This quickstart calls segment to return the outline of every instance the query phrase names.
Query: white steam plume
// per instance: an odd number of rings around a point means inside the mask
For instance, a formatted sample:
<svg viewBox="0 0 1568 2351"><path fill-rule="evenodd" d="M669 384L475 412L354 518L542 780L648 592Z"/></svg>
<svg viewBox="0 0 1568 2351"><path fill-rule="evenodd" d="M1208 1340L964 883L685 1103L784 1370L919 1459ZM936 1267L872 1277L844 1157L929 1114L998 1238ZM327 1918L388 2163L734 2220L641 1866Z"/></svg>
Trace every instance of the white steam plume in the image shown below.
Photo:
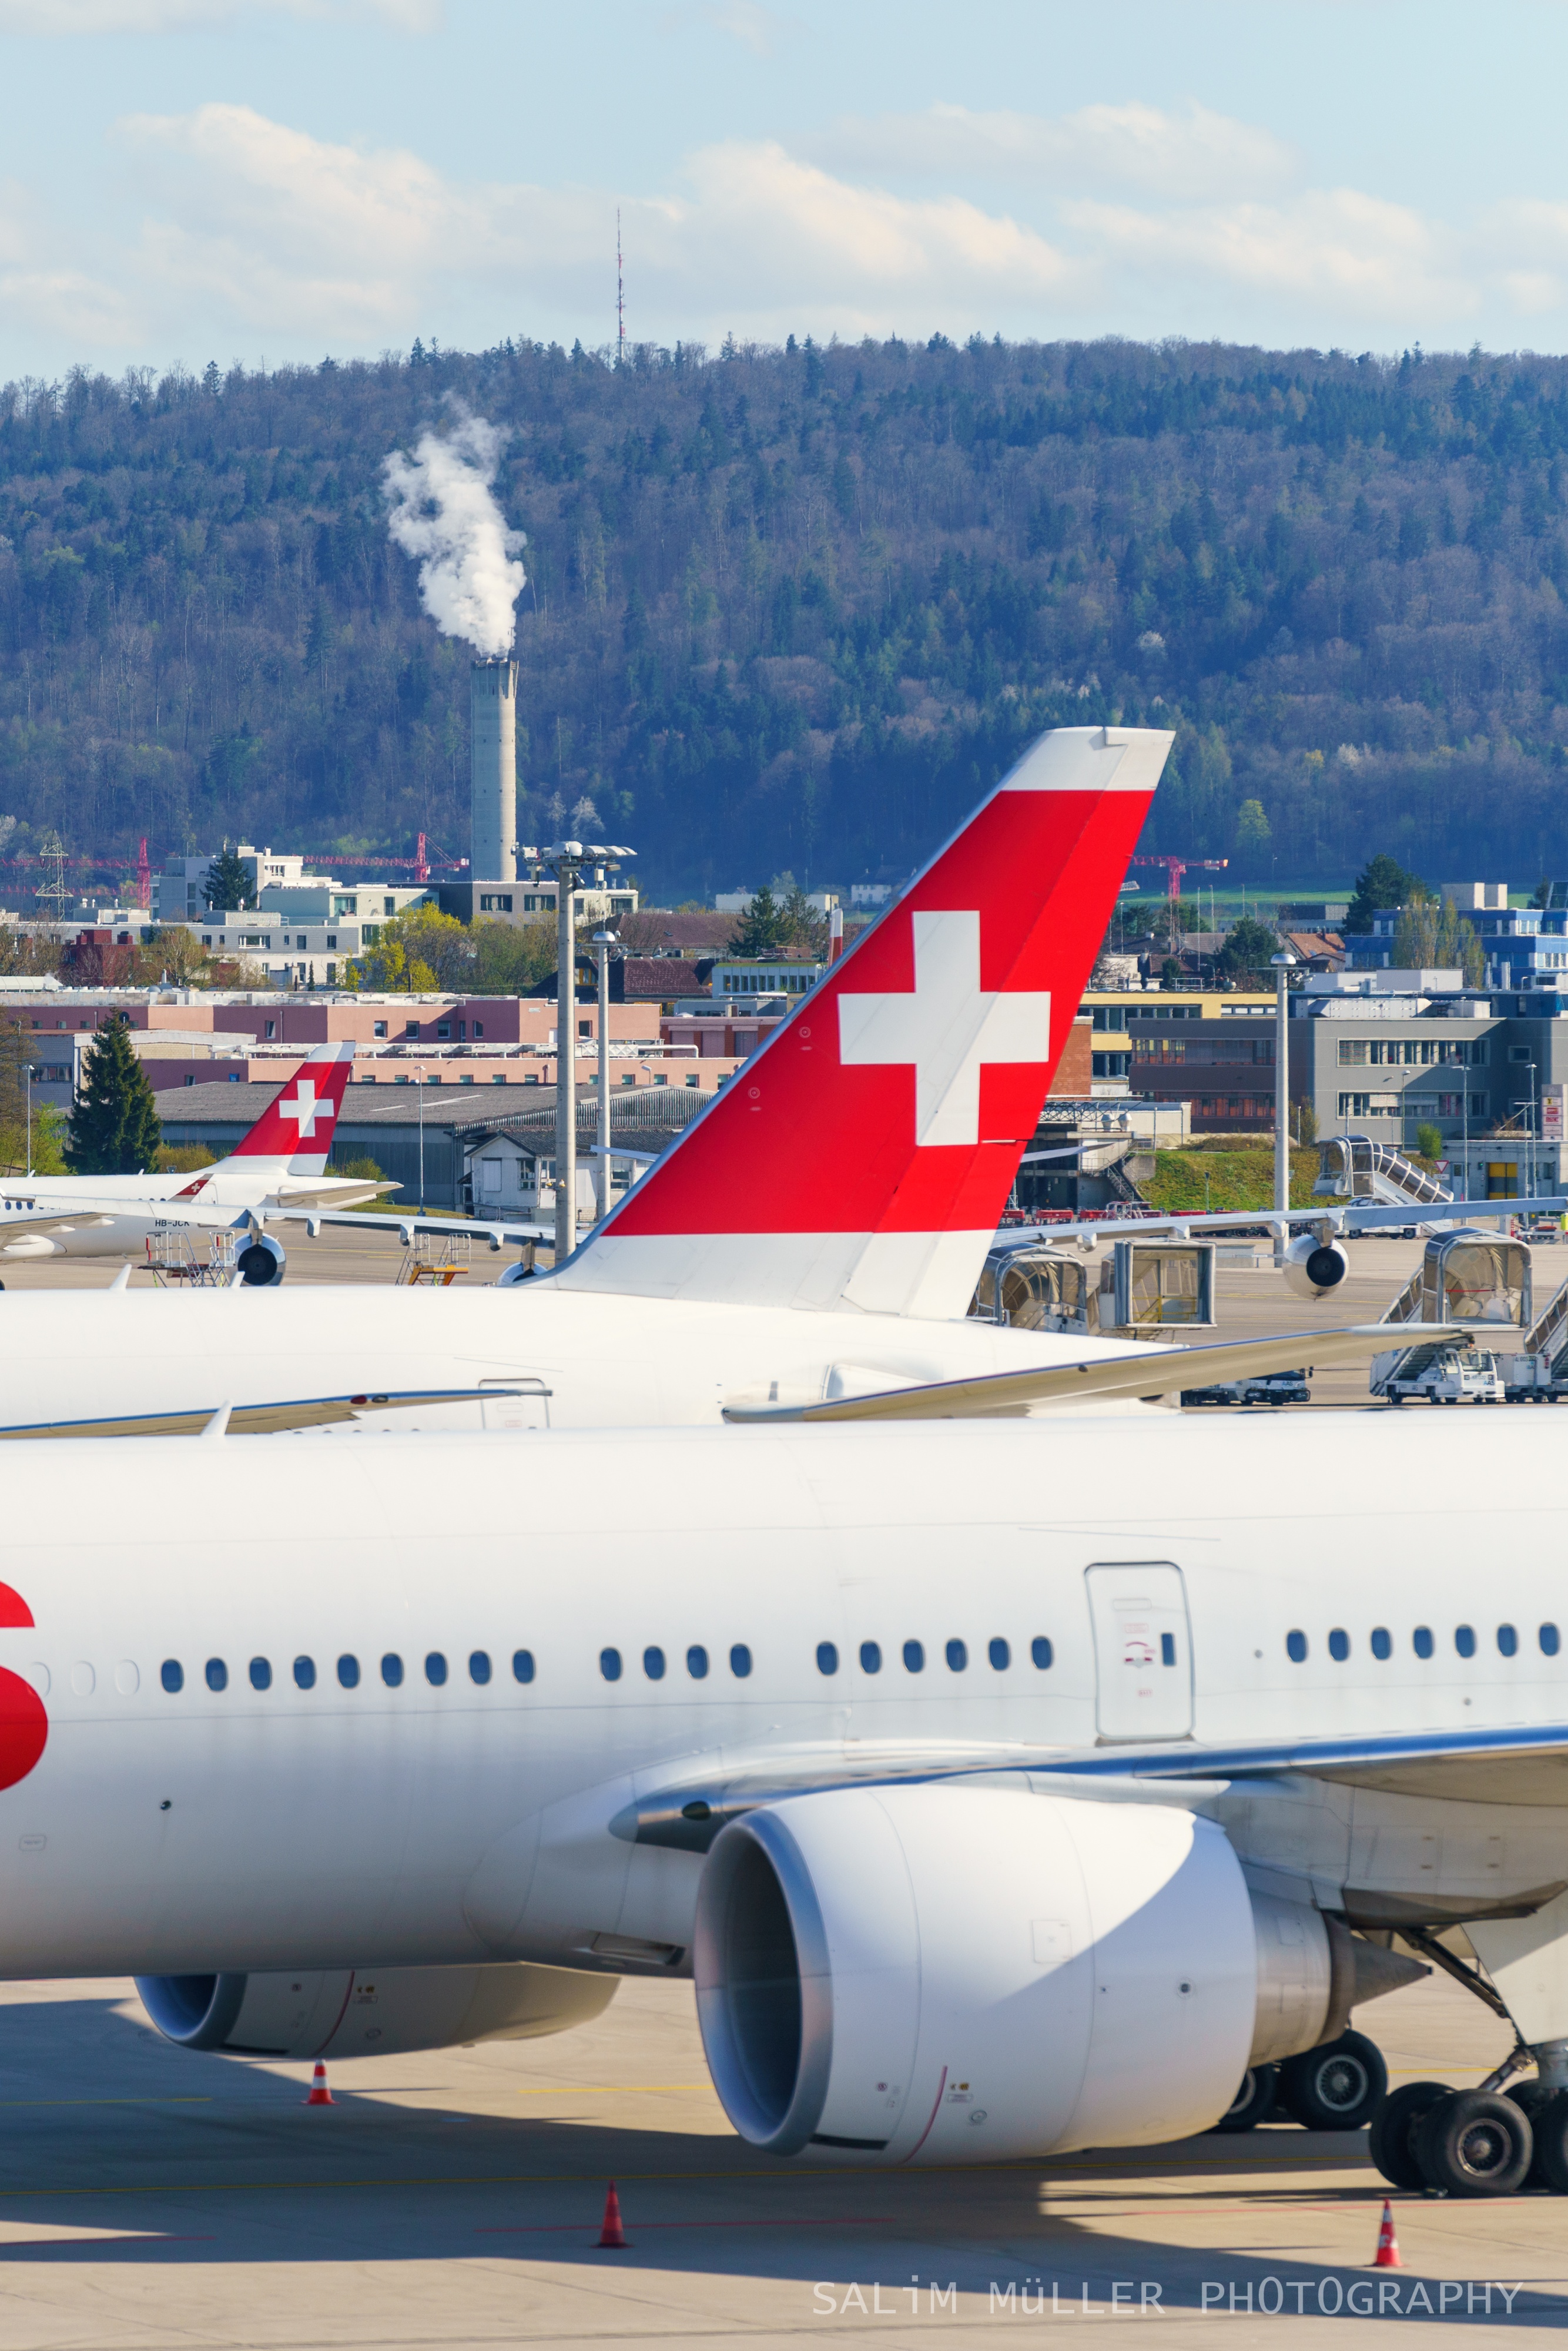
<svg viewBox="0 0 1568 2351"><path fill-rule="evenodd" d="M419 561L423 606L442 632L465 639L482 655L499 658L510 650L515 637L514 604L525 583L524 567L514 559L526 544L525 534L509 528L491 492L503 435L486 421L462 413L454 430L444 437L428 431L420 438L412 459L400 451L386 458L382 473L392 509L388 530L395 544Z"/></svg>

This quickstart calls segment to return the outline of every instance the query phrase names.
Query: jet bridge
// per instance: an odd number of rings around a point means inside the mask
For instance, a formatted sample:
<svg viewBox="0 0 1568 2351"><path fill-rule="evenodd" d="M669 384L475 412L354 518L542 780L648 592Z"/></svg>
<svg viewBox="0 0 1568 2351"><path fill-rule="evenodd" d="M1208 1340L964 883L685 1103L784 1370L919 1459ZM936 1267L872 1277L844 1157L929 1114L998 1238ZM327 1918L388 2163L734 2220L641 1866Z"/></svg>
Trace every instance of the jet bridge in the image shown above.
<svg viewBox="0 0 1568 2351"><path fill-rule="evenodd" d="M1500 1341L1532 1322L1531 1249L1526 1242L1461 1227L1436 1234L1427 1240L1421 1262L1383 1318L1387 1324L1496 1323ZM1394 1349L1375 1358L1370 1372L1371 1394L1377 1398L1387 1395L1391 1382L1415 1379L1442 1352L1444 1342L1428 1340L1414 1347ZM1568 1307L1564 1306L1556 1343L1560 1351L1568 1349Z"/></svg>
<svg viewBox="0 0 1568 2351"><path fill-rule="evenodd" d="M1158 1238L1118 1239L1108 1252L1087 1254L1079 1245L1041 1242L999 1243L987 1256L969 1314L1021 1329L1126 1337L1174 1329L1207 1329L1215 1325L1214 1243Z"/></svg>

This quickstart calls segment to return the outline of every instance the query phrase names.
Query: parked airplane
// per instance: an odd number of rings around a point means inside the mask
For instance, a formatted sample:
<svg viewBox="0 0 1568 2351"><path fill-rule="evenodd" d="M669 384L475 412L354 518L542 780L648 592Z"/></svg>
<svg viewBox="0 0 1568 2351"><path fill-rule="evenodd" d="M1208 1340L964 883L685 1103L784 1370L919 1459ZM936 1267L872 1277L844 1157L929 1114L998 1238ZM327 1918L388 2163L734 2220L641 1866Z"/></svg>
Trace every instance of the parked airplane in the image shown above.
<svg viewBox="0 0 1568 2351"><path fill-rule="evenodd" d="M352 1044L317 1047L228 1156L194 1175L148 1170L122 1176L0 1177L0 1255L18 1259L67 1256L141 1257L149 1237L180 1228L229 1228L284 1207L348 1203L373 1197L385 1186L323 1174L354 1056ZM283 1252L257 1234L243 1253L242 1278L249 1284L277 1280Z"/></svg>
<svg viewBox="0 0 1568 2351"><path fill-rule="evenodd" d="M1520 2049L1478 2092L1408 2083L1377 2113L1373 2152L1391 2179L1467 2193L1568 2184L1568 1674L1556 1537L1568 1537L1558 1468L1528 1415L1473 1424L1338 1420L1326 1477L1322 1425L1150 1422L1129 1484L1124 1437L1106 1424L392 1438L372 1451L298 1447L266 1457L281 1508L235 1517L257 1457L200 1441L183 1455L179 1523L151 1509L168 1483L166 1447L88 1445L15 1459L0 1551L0 1974L134 1975L157 2028L183 2046L287 2058L379 2053L559 2029L602 2007L620 1975L693 1976L713 2083L737 2131L759 2151L852 2166L993 2161L1162 2141L1259 2108L1277 2064L1287 2105L1320 2127L1365 2118L1383 2070L1351 2011L1437 1964L1513 2023ZM85 1532L108 1520L157 1532L105 1545ZM1497 2091L1534 2064L1517 2101Z"/></svg>

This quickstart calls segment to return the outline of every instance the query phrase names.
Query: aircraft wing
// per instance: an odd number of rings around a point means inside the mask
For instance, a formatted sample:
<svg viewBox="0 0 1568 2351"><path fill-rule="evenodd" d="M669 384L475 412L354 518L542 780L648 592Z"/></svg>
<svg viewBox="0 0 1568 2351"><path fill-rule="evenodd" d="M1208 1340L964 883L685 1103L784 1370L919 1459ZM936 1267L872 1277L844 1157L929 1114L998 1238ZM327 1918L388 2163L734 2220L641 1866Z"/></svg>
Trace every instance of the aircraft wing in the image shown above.
<svg viewBox="0 0 1568 2351"><path fill-rule="evenodd" d="M1375 1356L1434 1340L1454 1343L1500 1338L1500 1326L1482 1324L1378 1324L1292 1332L1197 1346L1146 1344L1089 1361L986 1374L803 1405L732 1404L723 1409L726 1422L750 1424L1018 1416L1039 1405L1122 1396L1145 1398L1307 1366L1316 1368L1371 1362Z"/></svg>
<svg viewBox="0 0 1568 2351"><path fill-rule="evenodd" d="M233 1435L270 1435L345 1423L366 1414L495 1399L513 1395L549 1395L534 1384L511 1388L503 1381L483 1386L282 1399L237 1405L210 1405L140 1416L123 1416L0 1426L0 1441L141 1437L202 1437L220 1423L219 1432Z"/></svg>
<svg viewBox="0 0 1568 2351"><path fill-rule="evenodd" d="M688 1773L640 1795L611 1826L630 1842L705 1853L730 1819L788 1796L850 1786L910 1784L1003 1773L1047 1782L1065 1794L1192 1805L1241 1782L1293 1775L1412 1795L1499 1804L1553 1807L1568 1805L1568 1725L1567 1721L1543 1727L1423 1731L1311 1740L1258 1740L1207 1746L1192 1741L1080 1750L1031 1748L1020 1742L864 1744L785 1750ZM1554 1886L1540 1890L1542 1900L1560 1889Z"/></svg>
<svg viewBox="0 0 1568 2351"><path fill-rule="evenodd" d="M292 1205L256 1212L264 1222L305 1221L313 1233L320 1225L340 1225L353 1228L396 1232L407 1247L416 1232L450 1236L463 1235L487 1239L493 1250L498 1250L507 1242L524 1243L529 1240L553 1243L555 1227L540 1223L525 1224L447 1217L423 1217L413 1213L377 1213Z"/></svg>
<svg viewBox="0 0 1568 2351"><path fill-rule="evenodd" d="M1217 1236L1230 1231L1282 1227L1307 1229L1323 1226L1336 1233L1358 1233L1442 1223L1473 1224L1507 1217L1568 1212L1568 1196L1498 1201L1470 1200L1369 1206L1327 1199L1317 1207L1280 1212L1270 1207L1221 1212L1162 1212L1138 1217L1055 1220L1035 1226L1007 1226L998 1238L1024 1245L1069 1239Z"/></svg>
<svg viewBox="0 0 1568 2351"><path fill-rule="evenodd" d="M134 1213L148 1204L129 1200L120 1209L105 1204L96 1207L86 1205L71 1209L52 1208L0 1215L0 1248L8 1235L101 1228L113 1223L120 1213Z"/></svg>
<svg viewBox="0 0 1568 2351"><path fill-rule="evenodd" d="M308 1184L292 1186L273 1195L279 1208L293 1209L311 1207L318 1203L344 1208L401 1188L396 1183L355 1183L339 1179L318 1187Z"/></svg>

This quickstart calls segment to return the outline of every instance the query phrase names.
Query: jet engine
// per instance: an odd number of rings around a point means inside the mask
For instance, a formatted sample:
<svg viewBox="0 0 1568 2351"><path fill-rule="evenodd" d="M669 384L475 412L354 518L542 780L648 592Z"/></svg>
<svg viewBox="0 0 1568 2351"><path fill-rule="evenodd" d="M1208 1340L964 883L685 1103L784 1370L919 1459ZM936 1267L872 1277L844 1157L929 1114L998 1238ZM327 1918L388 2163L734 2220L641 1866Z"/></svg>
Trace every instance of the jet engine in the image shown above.
<svg viewBox="0 0 1568 2351"><path fill-rule="evenodd" d="M240 1280L244 1286L277 1286L283 1281L287 1261L282 1245L269 1236L257 1234L254 1236L236 1254L235 1264Z"/></svg>
<svg viewBox="0 0 1568 2351"><path fill-rule="evenodd" d="M1216 1825L1176 1808L970 1786L839 1790L783 1800L732 1821L714 1843L700 1885L694 1955L700 2024L714 2085L734 2126L750 2144L781 2156L810 2150L878 2164L977 2161L1169 2140L1211 2126L1229 2106L1248 2066L1315 2046L1343 2031L1352 2004L1420 1971L1303 1906L1250 1894L1233 1849Z"/></svg>
<svg viewBox="0 0 1568 2351"><path fill-rule="evenodd" d="M541 2037L590 2022L605 2009L619 1985L617 1977L533 1965L309 1970L137 1978L137 1990L149 2016L162 2037L184 2048L291 2059L398 2054L491 2040Z"/></svg>
<svg viewBox="0 0 1568 2351"><path fill-rule="evenodd" d="M1343 1282L1349 1270L1349 1259L1342 1244L1336 1240L1320 1241L1309 1233L1297 1237L1286 1249L1283 1262L1284 1276L1288 1285L1296 1294L1310 1301L1327 1296Z"/></svg>

